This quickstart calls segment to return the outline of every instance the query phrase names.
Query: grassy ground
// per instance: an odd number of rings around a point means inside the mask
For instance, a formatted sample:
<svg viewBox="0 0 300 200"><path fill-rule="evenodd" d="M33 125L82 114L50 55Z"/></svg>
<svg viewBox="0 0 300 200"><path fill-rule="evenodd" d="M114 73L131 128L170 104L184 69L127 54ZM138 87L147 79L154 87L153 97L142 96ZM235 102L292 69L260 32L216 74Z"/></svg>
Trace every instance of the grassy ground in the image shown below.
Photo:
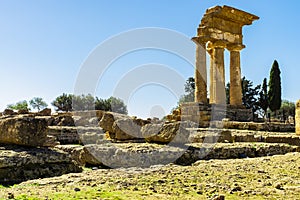
<svg viewBox="0 0 300 200"><path fill-rule="evenodd" d="M223 194L226 199L300 199L300 153L290 153L285 155L259 158L228 160L221 160L199 161L192 166L180 166L174 165L158 166L147 169L143 169L133 168L120 170L112 169L103 169L95 170L85 169L84 173L73 174L69 174L58 177L34 180L9 187L0 187L0 199L6 199L10 198L21 199L152 199L212 199Z"/></svg>

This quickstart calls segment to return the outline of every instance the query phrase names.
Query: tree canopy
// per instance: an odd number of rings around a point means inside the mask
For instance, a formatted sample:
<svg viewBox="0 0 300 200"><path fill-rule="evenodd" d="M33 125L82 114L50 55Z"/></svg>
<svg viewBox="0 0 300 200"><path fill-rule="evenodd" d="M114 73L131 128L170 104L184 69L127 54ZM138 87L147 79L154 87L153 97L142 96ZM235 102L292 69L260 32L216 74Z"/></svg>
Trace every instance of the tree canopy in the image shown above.
<svg viewBox="0 0 300 200"><path fill-rule="evenodd" d="M19 110L17 111L22 110L30 110L30 109L26 100L22 100L24 101L20 101L14 104L11 104L6 107L13 110Z"/></svg>
<svg viewBox="0 0 300 200"><path fill-rule="evenodd" d="M268 93L267 84L267 80L268 79L264 78L261 90L259 93L258 102L258 106L262 109L263 113L262 115L265 117L267 112L268 106L269 108L268 99Z"/></svg>
<svg viewBox="0 0 300 200"><path fill-rule="evenodd" d="M57 112L58 111L63 111L68 112L73 110L72 105L72 101L73 95L69 94L67 94L63 93L63 94L57 97L52 103L53 106L56 107Z"/></svg>
<svg viewBox="0 0 300 200"><path fill-rule="evenodd" d="M29 101L29 103L33 109L37 109L39 111L42 109L46 108L48 106L46 102L45 101L44 102L42 98L38 97L35 97Z"/></svg>
<svg viewBox="0 0 300 200"><path fill-rule="evenodd" d="M93 97L91 94L85 95L84 94L80 95L67 94L63 93L63 94L57 97L52 103L52 105L57 108L55 109L58 111L64 111L66 112L76 110L76 111L93 110L99 110L110 111L119 113L124 114L128 114L127 107L124 102L120 99L115 97L111 97L107 99L101 99L97 97Z"/></svg>
<svg viewBox="0 0 300 200"><path fill-rule="evenodd" d="M277 61L275 60L273 64L271 69L270 74L269 85L268 83L269 88L268 95L269 107L271 111L275 111L281 108L281 100L282 102L281 95L281 82L279 65Z"/></svg>
<svg viewBox="0 0 300 200"><path fill-rule="evenodd" d="M95 103L95 109L98 110L110 111L123 114L128 114L127 107L123 101L123 100L120 99L115 97L111 97L107 99L99 99L97 96Z"/></svg>
<svg viewBox="0 0 300 200"><path fill-rule="evenodd" d="M195 94L195 81L193 77L189 77L186 81L184 86L185 94L181 96L179 100L178 105L185 102L194 102Z"/></svg>

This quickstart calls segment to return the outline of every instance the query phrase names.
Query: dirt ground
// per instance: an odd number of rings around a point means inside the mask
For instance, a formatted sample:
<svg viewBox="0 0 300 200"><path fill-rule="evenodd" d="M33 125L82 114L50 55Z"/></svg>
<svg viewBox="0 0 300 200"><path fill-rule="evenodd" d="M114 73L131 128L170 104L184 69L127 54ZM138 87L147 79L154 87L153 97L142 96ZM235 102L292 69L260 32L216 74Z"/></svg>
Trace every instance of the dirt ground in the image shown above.
<svg viewBox="0 0 300 200"><path fill-rule="evenodd" d="M289 154L267 157L239 159L199 161L190 166L180 166L172 164L164 166L155 166L145 169L138 168L120 169L90 169L86 168L83 173L72 174L68 174L58 177L48 178L28 181L23 183L8 187L0 187L0 199L110 199L213 199L300 199L300 153L287 153Z"/></svg>

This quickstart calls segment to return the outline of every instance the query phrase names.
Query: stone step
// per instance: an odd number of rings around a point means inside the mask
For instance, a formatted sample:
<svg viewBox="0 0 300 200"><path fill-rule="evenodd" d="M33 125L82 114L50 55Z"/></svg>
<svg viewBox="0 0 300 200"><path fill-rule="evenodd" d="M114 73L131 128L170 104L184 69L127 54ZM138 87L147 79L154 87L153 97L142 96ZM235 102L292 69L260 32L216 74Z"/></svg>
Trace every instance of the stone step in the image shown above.
<svg viewBox="0 0 300 200"><path fill-rule="evenodd" d="M95 144L82 146L74 145L61 145L54 147L72 154L73 159L80 162L82 165L103 166L112 168L143 167L148 167L152 165L156 165L172 163L183 165L189 165L199 160L220 159L230 159L237 158L258 157L285 154L291 152L300 152L300 147L286 144L270 143L230 143L204 144L200 143L188 144L186 148L155 144L136 143L128 144L108 144L96 145Z"/></svg>
<svg viewBox="0 0 300 200"><path fill-rule="evenodd" d="M55 150L46 148L28 148L26 147L2 145L0 148L0 183L5 185L19 183L26 180L35 179L43 177L48 177L59 176L68 173L77 172L81 172L82 168L75 162L73 160L70 155L62 151Z"/></svg>
<svg viewBox="0 0 300 200"><path fill-rule="evenodd" d="M204 128L198 128L196 129L190 129L191 133L189 137L189 142L194 143L213 143L220 142L218 143L249 142L255 142L276 143L283 143L287 144L300 146L300 136L293 133L272 132L258 131L245 130L233 129L226 129Z"/></svg>
<svg viewBox="0 0 300 200"><path fill-rule="evenodd" d="M49 126L48 129L48 135L53 136L55 136L57 140L58 141L62 144L94 144L101 143L102 140L105 140L105 133L103 129L99 127L83 127L77 126L79 127L59 126Z"/></svg>

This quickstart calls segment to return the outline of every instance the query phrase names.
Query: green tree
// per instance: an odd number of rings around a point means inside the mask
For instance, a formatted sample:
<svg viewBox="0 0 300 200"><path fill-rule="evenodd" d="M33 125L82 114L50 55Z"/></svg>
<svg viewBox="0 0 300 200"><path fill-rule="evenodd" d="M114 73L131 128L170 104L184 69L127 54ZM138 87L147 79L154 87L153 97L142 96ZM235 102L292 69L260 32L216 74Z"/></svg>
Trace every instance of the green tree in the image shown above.
<svg viewBox="0 0 300 200"><path fill-rule="evenodd" d="M110 98L106 100L109 102L111 110L110 108L110 110L114 112L124 114L128 114L127 107L123 101L123 100L120 99L115 97L110 97Z"/></svg>
<svg viewBox="0 0 300 200"><path fill-rule="evenodd" d="M95 108L95 98L90 94L86 95L82 94L83 95L73 95L72 98L72 106L73 110L81 111L86 110L94 110Z"/></svg>
<svg viewBox="0 0 300 200"><path fill-rule="evenodd" d="M270 110L276 113L277 110L280 109L281 105L281 83L280 72L281 74L278 63L275 59L270 72L270 77L268 87L269 85L268 98L269 102L269 106Z"/></svg>
<svg viewBox="0 0 300 200"><path fill-rule="evenodd" d="M17 111L22 110L30 110L28 104L26 100L22 100L24 101L20 101L14 104L11 104L6 107L13 110L19 110Z"/></svg>
<svg viewBox="0 0 300 200"><path fill-rule="evenodd" d="M295 116L295 103L293 102L291 102L287 100L282 100L281 106L279 110L278 109L276 113L274 112L271 113L272 116L277 116L277 115L281 116L283 120L286 120L288 116Z"/></svg>
<svg viewBox="0 0 300 200"><path fill-rule="evenodd" d="M265 118L269 104L268 103L268 97L267 84L267 80L268 79L264 78L261 90L259 93L258 101L258 105L263 111L263 115Z"/></svg>
<svg viewBox="0 0 300 200"><path fill-rule="evenodd" d="M230 104L230 84L229 81L226 85L225 89L226 101L227 104Z"/></svg>
<svg viewBox="0 0 300 200"><path fill-rule="evenodd" d="M195 94L195 81L193 77L189 77L186 81L184 86L185 92L185 94L180 97L178 104L179 106L181 103L188 102L194 102Z"/></svg>
<svg viewBox="0 0 300 200"><path fill-rule="evenodd" d="M259 85L258 85L254 87L252 81L248 80L244 77L242 79L242 96L243 106L244 104L246 108L251 109L254 111L252 112L256 112L259 108L257 104L257 100L259 92L261 86Z"/></svg>
<svg viewBox="0 0 300 200"><path fill-rule="evenodd" d="M111 111L111 106L109 102L110 101L108 101L105 99L103 99L96 97L95 104L95 108L96 110Z"/></svg>
<svg viewBox="0 0 300 200"><path fill-rule="evenodd" d="M115 97L111 97L107 99L100 99L97 97L96 96L95 105L95 109L98 110L110 111L123 114L128 114L127 107L124 102L120 99Z"/></svg>
<svg viewBox="0 0 300 200"><path fill-rule="evenodd" d="M46 102L45 101L44 102L42 98L38 97L35 97L29 101L29 103L33 109L37 109L39 111L42 109L46 108L48 106Z"/></svg>
<svg viewBox="0 0 300 200"><path fill-rule="evenodd" d="M57 97L52 103L53 106L56 107L57 112L58 111L63 111L67 112L72 111L73 107L72 109L72 100L74 95L70 94L67 94L63 93L63 94Z"/></svg>
<svg viewBox="0 0 300 200"><path fill-rule="evenodd" d="M257 101L259 90L261 86L259 85L255 86L254 88L253 83L253 82L249 80L244 76L241 80L242 90L242 102L245 107L254 111L252 112L256 112L259 108L257 104ZM229 105L230 97L230 83L227 83L225 90L226 90L226 101Z"/></svg>

